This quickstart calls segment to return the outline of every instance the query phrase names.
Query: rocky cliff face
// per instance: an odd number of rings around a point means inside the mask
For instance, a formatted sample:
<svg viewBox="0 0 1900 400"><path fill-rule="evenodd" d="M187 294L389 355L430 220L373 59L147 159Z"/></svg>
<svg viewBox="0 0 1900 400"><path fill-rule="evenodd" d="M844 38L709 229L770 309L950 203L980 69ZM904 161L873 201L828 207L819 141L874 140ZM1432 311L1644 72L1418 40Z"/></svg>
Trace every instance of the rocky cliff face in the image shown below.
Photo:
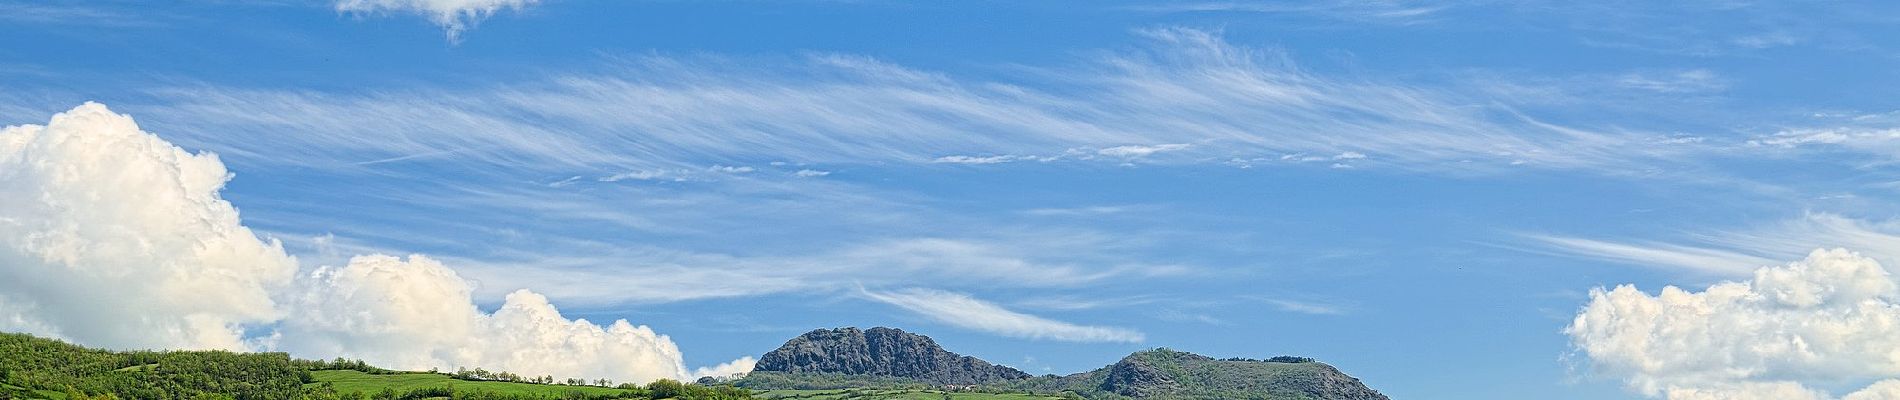
<svg viewBox="0 0 1900 400"><path fill-rule="evenodd" d="M764 355L753 370L794 373L827 373L900 377L938 384L969 385L1028 378L1029 374L1009 367L994 365L979 359L945 351L930 338L896 329L879 327L865 330L846 328L815 330L790 340L780 347Z"/></svg>

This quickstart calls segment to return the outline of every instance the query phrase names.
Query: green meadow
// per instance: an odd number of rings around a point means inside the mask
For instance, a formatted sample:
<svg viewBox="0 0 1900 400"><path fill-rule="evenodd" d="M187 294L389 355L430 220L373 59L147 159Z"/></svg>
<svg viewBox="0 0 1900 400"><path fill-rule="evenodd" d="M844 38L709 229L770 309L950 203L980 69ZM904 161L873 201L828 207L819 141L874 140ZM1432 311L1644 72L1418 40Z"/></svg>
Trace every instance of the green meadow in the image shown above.
<svg viewBox="0 0 1900 400"><path fill-rule="evenodd" d="M476 391L512 395L536 395L563 396L569 393L580 393L590 395L605 395L627 393L631 390L589 386L569 386L506 382L458 380L442 374L426 373L371 374L352 370L324 370L310 372L315 381L305 386L317 386L328 384L338 393L358 393L373 394L389 389L399 393L426 388L450 387L458 391Z"/></svg>

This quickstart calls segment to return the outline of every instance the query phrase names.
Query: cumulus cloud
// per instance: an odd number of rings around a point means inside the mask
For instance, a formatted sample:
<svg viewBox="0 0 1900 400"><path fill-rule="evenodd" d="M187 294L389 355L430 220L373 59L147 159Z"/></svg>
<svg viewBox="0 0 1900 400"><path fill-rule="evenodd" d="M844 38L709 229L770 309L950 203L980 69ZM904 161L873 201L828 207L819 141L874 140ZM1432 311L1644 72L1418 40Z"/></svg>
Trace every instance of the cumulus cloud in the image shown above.
<svg viewBox="0 0 1900 400"><path fill-rule="evenodd" d="M956 326L1011 337L1079 342L1124 342L1131 343L1143 341L1146 337L1140 332L1123 328L1079 325L1012 311L995 304L958 293L919 288L884 292L862 290L862 295L870 299L899 307L937 321Z"/></svg>
<svg viewBox="0 0 1900 400"><path fill-rule="evenodd" d="M724 363L710 367L703 367L695 369L692 375L695 379L702 377L727 378L732 377L740 377L752 371L756 365L757 360L749 356L745 356L730 362Z"/></svg>
<svg viewBox="0 0 1900 400"><path fill-rule="evenodd" d="M1810 387L1842 382L1867 381L1900 376L1900 286L1877 261L1843 249L1813 251L1804 260L1783 266L1759 268L1748 281L1718 283L1698 293L1671 286L1652 296L1629 285L1593 290L1590 301L1565 330L1575 348L1599 372L1622 378L1631 389L1648 396L1676 399L1828 398L1827 394ZM1848 395L1853 399L1878 398L1895 391L1897 384L1887 380Z"/></svg>
<svg viewBox="0 0 1900 400"><path fill-rule="evenodd" d="M539 0L337 0L334 7L338 12L379 14L384 13L411 13L423 15L442 28L450 41L459 41L461 33L474 26L484 19L504 9L523 9L539 2Z"/></svg>
<svg viewBox="0 0 1900 400"><path fill-rule="evenodd" d="M92 102L53 117L46 126L29 125L0 128L0 198L11 200L0 211L0 329L60 337L85 345L115 348L281 350L303 357L324 358L339 356L365 359L381 366L404 369L476 367L528 375L597 378L642 382L659 378L692 379L674 342L648 328L620 320L604 326L566 318L543 296L522 289L509 294L499 309L484 313L474 305L471 286L448 267L427 257L358 256L342 267L321 267L299 276L297 263L276 240L262 241L239 221L237 210L218 194L231 175L214 154L191 154L139 128L132 119ZM703 371L727 373L752 362L742 359Z"/></svg>
<svg viewBox="0 0 1900 400"><path fill-rule="evenodd" d="M264 241L239 222L238 210L218 194L231 175L213 153L192 154L140 129L132 119L92 102L54 116L47 125L10 126L0 130L0 199L6 199L0 210L0 329L33 332L111 348L243 349L244 324L272 321L280 314L269 293L289 284L297 265L276 240Z"/></svg>
<svg viewBox="0 0 1900 400"><path fill-rule="evenodd" d="M661 378L690 378L674 342L645 326L634 326L621 319L605 326L566 318L543 296L522 289L507 295L504 304L493 313L482 313L473 304L471 287L447 266L424 256L411 256L406 260L384 255L358 256L341 268L324 267L311 272L308 286L291 305L298 311L283 322L277 349L311 357L340 356L363 359L379 365L412 370L477 366L532 376L549 375L560 377L605 377L641 383Z"/></svg>

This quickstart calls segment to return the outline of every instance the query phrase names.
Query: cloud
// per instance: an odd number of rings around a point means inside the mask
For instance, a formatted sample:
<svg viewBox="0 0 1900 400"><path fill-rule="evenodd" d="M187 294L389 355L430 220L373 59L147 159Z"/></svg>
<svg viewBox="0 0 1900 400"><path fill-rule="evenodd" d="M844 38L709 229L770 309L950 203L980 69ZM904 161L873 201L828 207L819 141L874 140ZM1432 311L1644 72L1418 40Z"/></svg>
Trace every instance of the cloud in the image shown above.
<svg viewBox="0 0 1900 400"><path fill-rule="evenodd" d="M493 14L506 9L520 10L535 4L540 0L336 0L335 5L336 11L346 13L380 14L387 13L414 13L427 17L430 21L443 28L448 39L452 42L459 41L461 34Z"/></svg>
<svg viewBox="0 0 1900 400"><path fill-rule="evenodd" d="M159 88L156 93L168 100L154 114L189 116L168 132L249 132L253 134L187 138L236 161L346 171L380 168L360 161L421 157L407 162L466 163L489 167L481 170L568 176L592 171L697 168L711 162L771 160L842 164L994 164L1023 161L1124 162L1133 157L1172 155L1147 162L1168 164L1205 163L1293 154L1378 154L1376 166L1453 173L1509 168L1514 161L1538 167L1635 171L1680 160L1690 146L1658 147L1647 142L1657 134L1558 125L1537 120L1488 93L1457 87L1323 75L1303 70L1280 50L1232 45L1213 32L1188 29L1155 29L1138 32L1149 44L1132 51L1110 52L1064 65L1028 67L1023 79L1000 81L915 69L851 55L824 55L768 62L736 62L730 58L646 56L617 58L592 72L567 73L543 80L337 93L200 87Z"/></svg>
<svg viewBox="0 0 1900 400"><path fill-rule="evenodd" d="M715 366L698 368L691 374L694 378L705 377L724 378L742 376L752 371L755 366L757 361L753 358L749 356L745 356L730 362L720 364Z"/></svg>
<svg viewBox="0 0 1900 400"><path fill-rule="evenodd" d="M1809 213L1796 218L1747 229L1714 231L1696 234L1678 243L1652 241L1632 242L1614 242L1592 239L1534 234L1526 234L1521 236L1539 242L1562 254L1594 258L1639 266L1672 267L1712 276L1737 277L1746 276L1760 266L1780 264L1772 260L1800 257L1815 248L1842 247L1862 250L1864 255L1889 264L1900 264L1900 229L1900 222L1870 222L1828 213Z"/></svg>
<svg viewBox="0 0 1900 400"><path fill-rule="evenodd" d="M1008 155L986 156L949 155L935 158L932 162L941 163L964 164L992 164L1012 162L1018 160L1018 157Z"/></svg>
<svg viewBox="0 0 1900 400"><path fill-rule="evenodd" d="M384 255L357 256L342 268L323 267L312 272L300 296L289 305L295 310L281 325L275 348L305 357L357 357L377 365L408 370L470 368L481 367L531 376L610 378L632 382L692 378L681 362L683 356L669 337L619 319L603 327L584 320L567 320L545 297L526 290L512 291L495 313L482 313L474 306L470 286L445 265L424 256L411 256L406 260Z"/></svg>
<svg viewBox="0 0 1900 400"><path fill-rule="evenodd" d="M192 154L142 130L130 117L116 114L98 103L88 103L52 117L47 125L10 126L0 130L0 199L8 199L0 211L0 312L0 329L28 331L110 348L244 349L245 325L275 320L281 313L269 294L289 284L298 265L277 242L263 240L240 223L238 211L218 193L231 176L215 154Z"/></svg>
<svg viewBox="0 0 1900 400"><path fill-rule="evenodd" d="M1595 371L1622 379L1631 389L1647 396L1682 399L1787 398L1826 398L1808 387L1900 376L1900 286L1877 261L1846 250L1815 250L1804 260L1782 266L1760 268L1747 281L1718 283L1698 293L1668 285L1654 296L1629 285L1591 291L1590 301L1564 331L1571 339L1577 354L1584 356ZM1881 382L1849 396L1875 398L1894 389L1895 383Z"/></svg>
<svg viewBox="0 0 1900 400"><path fill-rule="evenodd" d="M1079 325L1012 311L995 304L974 298L964 294L919 288L911 288L886 292L860 290L861 294L867 298L901 308L942 323L1009 337L1078 342L1116 342L1135 343L1145 340L1143 333L1123 328Z"/></svg>
<svg viewBox="0 0 1900 400"><path fill-rule="evenodd" d="M1277 14L1291 16L1315 17L1328 22L1340 21L1384 25L1410 25L1430 22L1436 19L1438 14L1453 6L1426 2L1404 1L1347 1L1287 2L1212 1L1196 2L1170 2L1131 8L1140 11L1175 13L1200 12L1236 12Z"/></svg>
<svg viewBox="0 0 1900 400"><path fill-rule="evenodd" d="M720 173L733 174L740 174L749 173L755 171L754 167L744 166L736 166L716 165L708 168L708 171Z"/></svg>
<svg viewBox="0 0 1900 400"><path fill-rule="evenodd" d="M817 254L742 256L710 253L690 253L633 245L572 247L570 251L591 256L525 254L522 261L456 260L458 271L478 282L501 282L533 288L553 298L584 304L658 303L700 299L741 297L793 292L818 292L848 290L855 284L909 284L928 282L943 285L1030 288L1072 288L1123 277L1159 277L1182 274L1182 266L1143 264L1117 260L1119 251L1070 262L1050 261L1039 254L1082 253L1116 245L1053 232L1047 236L1028 236L1015 240L987 240L940 238L906 238L878 240ZM499 295L516 286L484 287L477 288L478 295ZM678 287L694 287L691 291L672 290ZM668 280L653 280L651 276L667 276Z"/></svg>
<svg viewBox="0 0 1900 400"><path fill-rule="evenodd" d="M1023 211L1025 215L1040 216L1062 216L1066 217L1083 216L1099 216L1125 213L1141 209L1153 208L1140 206L1087 206L1083 207L1057 208L1037 208Z"/></svg>
<svg viewBox="0 0 1900 400"><path fill-rule="evenodd" d="M1629 73L1615 79L1616 84L1626 88L1673 94L1716 92L1726 89L1728 85L1724 79L1712 71L1704 69L1694 69L1661 73Z"/></svg>
<svg viewBox="0 0 1900 400"><path fill-rule="evenodd" d="M1662 243L1620 243L1581 238L1541 235L1522 235L1567 254L1603 259L1629 264L1645 266L1665 266L1718 276L1733 276L1745 274L1760 266L1775 264L1771 259L1742 253L1732 250L1717 249Z"/></svg>
<svg viewBox="0 0 1900 400"><path fill-rule="evenodd" d="M1790 129L1752 139L1746 142L1749 146L1767 149L1789 151L1805 150L1810 151L1828 151L1865 156L1881 162L1900 161L1900 129L1884 123L1856 123L1842 126L1800 128Z"/></svg>
<svg viewBox="0 0 1900 400"><path fill-rule="evenodd" d="M616 182L626 180L684 180L678 174L666 171L651 171L644 170L640 171L632 171L615 174L596 179L601 182Z"/></svg>
<svg viewBox="0 0 1900 400"><path fill-rule="evenodd" d="M287 255L279 242L262 240L240 222L236 209L218 194L231 175L213 153L191 154L141 129L132 119L92 102L54 116L46 126L26 125L0 128L0 198L15 200L0 208L0 330L28 332L67 339L83 345L128 349L283 350L302 357L325 358L340 356L365 359L382 366L406 369L477 367L533 375L596 378L641 382L659 378L692 379L676 346L665 336L621 320L605 326L565 318L544 296L521 289L508 294L499 310L481 313L472 300L473 288L448 267L428 257L358 256L342 267L320 267L300 276L297 260ZM310 242L335 250L338 238L327 234ZM743 359L718 368L730 369L748 362Z"/></svg>
<svg viewBox="0 0 1900 400"><path fill-rule="evenodd" d="M803 178L808 178L823 177L832 173L829 171L806 169L801 169L794 172L792 175Z"/></svg>
<svg viewBox="0 0 1900 400"><path fill-rule="evenodd" d="M1183 150L1189 148L1189 144L1178 144L1142 145L1128 145L1111 147L1097 150L1097 154L1105 156L1130 158L1143 157L1158 153Z"/></svg>
<svg viewBox="0 0 1900 400"><path fill-rule="evenodd" d="M1342 315L1346 313L1346 309L1337 305L1316 302L1266 298L1261 300L1283 311L1306 314L1319 315Z"/></svg>
<svg viewBox="0 0 1900 400"><path fill-rule="evenodd" d="M79 3L34 4L15 2L0 3L0 19L18 23L56 25L66 27L92 27L121 29L126 28L145 28L163 26L163 21L170 18L165 13L151 12L129 12Z"/></svg>

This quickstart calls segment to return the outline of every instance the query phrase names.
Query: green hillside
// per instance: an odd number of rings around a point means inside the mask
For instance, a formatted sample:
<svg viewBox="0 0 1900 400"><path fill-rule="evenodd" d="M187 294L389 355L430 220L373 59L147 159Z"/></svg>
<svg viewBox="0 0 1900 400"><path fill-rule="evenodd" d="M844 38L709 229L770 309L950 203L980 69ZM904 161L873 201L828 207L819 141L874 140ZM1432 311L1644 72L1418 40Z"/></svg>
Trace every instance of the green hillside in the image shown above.
<svg viewBox="0 0 1900 400"><path fill-rule="evenodd" d="M1091 399L1185 399L1386 400L1384 396L1329 365L1302 357L1277 357L1265 360L1241 359L1217 359L1163 348L1134 353L1109 366L1092 371L1066 376L1045 376L990 386L988 390L1028 391L1042 393L1072 393Z"/></svg>
<svg viewBox="0 0 1900 400"><path fill-rule="evenodd" d="M28 335L0 333L0 400L27 399L88 400L98 399L185 400L272 400L393 399L538 400L647 399L725 400L754 398L746 390L729 387L709 387L662 380L644 386L624 385L616 388L461 379L447 374L387 371L356 361L318 361L294 359L283 353L239 353L220 351L117 352L88 348Z"/></svg>

